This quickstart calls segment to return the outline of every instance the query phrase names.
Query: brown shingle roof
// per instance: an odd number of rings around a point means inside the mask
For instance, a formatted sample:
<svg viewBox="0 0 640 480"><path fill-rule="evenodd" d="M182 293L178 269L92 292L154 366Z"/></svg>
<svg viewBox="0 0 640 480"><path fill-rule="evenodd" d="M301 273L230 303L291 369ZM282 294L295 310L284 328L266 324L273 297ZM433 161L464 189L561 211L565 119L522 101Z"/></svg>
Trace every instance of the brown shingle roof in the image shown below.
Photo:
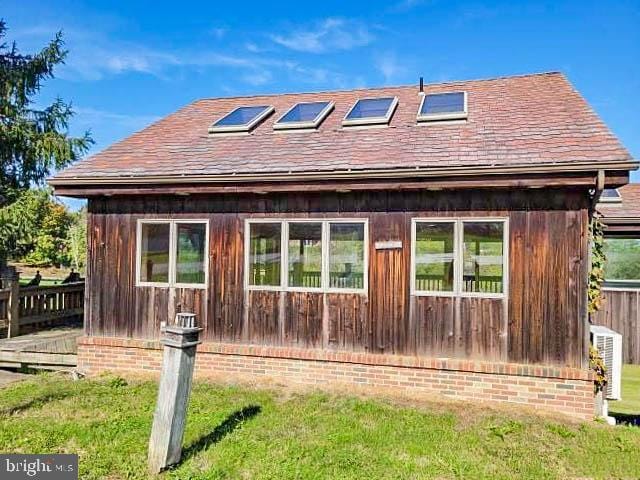
<svg viewBox="0 0 640 480"><path fill-rule="evenodd" d="M618 188L622 201L619 203L600 203L597 205L597 209L603 216L606 224L607 219L620 218L626 218L637 219L640 223L640 183L631 183L619 188Z"/></svg>
<svg viewBox="0 0 640 480"><path fill-rule="evenodd" d="M407 86L359 90L210 99L196 101L139 132L80 162L59 173L52 182L59 185L74 177L86 178L88 183L99 177L150 176L192 176L261 173L299 173L372 169L466 167L546 165L554 163L632 160L630 155L561 73L544 73L525 76L425 85L426 93L468 91L468 120L464 123L417 124L416 120L419 98L417 86ZM342 127L341 122L348 110L359 97L398 95L399 105L387 128L354 129ZM274 132L273 123L297 101L334 100L335 108L316 131L294 132ZM226 136L208 134L208 127L215 120L238 106L272 104L277 111L248 135Z"/></svg>

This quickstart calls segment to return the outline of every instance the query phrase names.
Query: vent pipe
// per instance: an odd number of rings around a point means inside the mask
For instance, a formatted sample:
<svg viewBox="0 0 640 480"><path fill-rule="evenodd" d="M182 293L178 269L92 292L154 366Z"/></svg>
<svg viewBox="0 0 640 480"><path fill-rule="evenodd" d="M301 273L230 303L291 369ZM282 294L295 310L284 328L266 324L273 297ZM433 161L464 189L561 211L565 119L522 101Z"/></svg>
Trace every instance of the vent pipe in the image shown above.
<svg viewBox="0 0 640 480"><path fill-rule="evenodd" d="M424 81L422 75L419 80L419 91L420 93L424 93Z"/></svg>

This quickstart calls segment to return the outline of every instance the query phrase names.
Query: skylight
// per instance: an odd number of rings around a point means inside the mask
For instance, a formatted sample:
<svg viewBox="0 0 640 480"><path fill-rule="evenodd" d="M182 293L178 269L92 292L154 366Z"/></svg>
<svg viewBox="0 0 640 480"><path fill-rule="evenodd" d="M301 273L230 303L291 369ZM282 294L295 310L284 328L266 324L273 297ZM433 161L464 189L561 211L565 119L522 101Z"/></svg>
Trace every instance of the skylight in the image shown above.
<svg viewBox="0 0 640 480"><path fill-rule="evenodd" d="M618 189L604 189L600 195L599 202L604 203L621 203L622 199Z"/></svg>
<svg viewBox="0 0 640 480"><path fill-rule="evenodd" d="M463 119L467 119L467 96L466 92L453 92L449 93L427 94L423 96L417 117L418 121L448 120Z"/></svg>
<svg viewBox="0 0 640 480"><path fill-rule="evenodd" d="M270 106L243 106L235 109L212 124L209 128L209 133L228 132L248 132L267 116L274 111L274 107Z"/></svg>
<svg viewBox="0 0 640 480"><path fill-rule="evenodd" d="M274 129L289 129L312 128L316 128L332 110L334 106L333 102L325 101L317 102L304 102L296 104L285 113L274 125Z"/></svg>
<svg viewBox="0 0 640 480"><path fill-rule="evenodd" d="M344 126L359 125L388 124L398 103L398 97L382 97L378 98L369 98L359 99L348 112L342 123Z"/></svg>

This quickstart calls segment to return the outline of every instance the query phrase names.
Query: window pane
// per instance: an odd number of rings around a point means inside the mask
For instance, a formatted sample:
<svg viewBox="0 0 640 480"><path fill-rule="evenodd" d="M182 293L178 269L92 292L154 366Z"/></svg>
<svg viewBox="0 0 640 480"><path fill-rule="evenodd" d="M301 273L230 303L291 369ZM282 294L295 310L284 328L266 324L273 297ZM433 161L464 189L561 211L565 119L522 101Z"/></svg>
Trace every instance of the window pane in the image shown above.
<svg viewBox="0 0 640 480"><path fill-rule="evenodd" d="M249 284L256 286L280 286L281 282L281 225L278 223L256 223L250 225L249 266Z"/></svg>
<svg viewBox="0 0 640 480"><path fill-rule="evenodd" d="M347 119L350 120L354 119L369 118L386 117L393 102L394 98L392 96L387 98L380 98L362 99L358 101L348 115Z"/></svg>
<svg viewBox="0 0 640 480"><path fill-rule="evenodd" d="M269 106L255 106L253 107L241 107L236 109L215 123L214 127L220 126L247 125L255 118L266 110Z"/></svg>
<svg viewBox="0 0 640 480"><path fill-rule="evenodd" d="M202 223L179 223L176 226L177 232L176 273L176 283L193 284L205 284L206 230L206 225Z"/></svg>
<svg viewBox="0 0 640 480"><path fill-rule="evenodd" d="M335 223L330 225L329 275L329 288L361 289L364 288L364 224L360 223Z"/></svg>
<svg viewBox="0 0 640 480"><path fill-rule="evenodd" d="M416 224L415 255L415 288L419 291L453 291L454 265L454 223L435 223L421 222Z"/></svg>
<svg viewBox="0 0 640 480"><path fill-rule="evenodd" d="M296 122L313 122L318 116L327 106L330 102L314 102L312 103L299 103L292 108L283 118L279 120L279 123Z"/></svg>
<svg viewBox="0 0 640 480"><path fill-rule="evenodd" d="M604 272L606 280L640 280L640 239L622 239L606 238L604 241L604 250L606 257Z"/></svg>
<svg viewBox="0 0 640 480"><path fill-rule="evenodd" d="M425 98L422 107L421 114L429 115L430 114L438 114L449 113L464 112L464 93L460 92L455 93L435 94L428 94Z"/></svg>
<svg viewBox="0 0 640 480"><path fill-rule="evenodd" d="M289 228L288 251L288 285L294 287L320 288L322 286L321 281L322 259L322 224L318 223L290 223Z"/></svg>
<svg viewBox="0 0 640 480"><path fill-rule="evenodd" d="M462 224L464 229L463 260L463 292L503 293L503 238L504 224L500 222L466 222Z"/></svg>
<svg viewBox="0 0 640 480"><path fill-rule="evenodd" d="M148 223L142 223L141 226L140 281L145 282L168 283L169 261L170 227L169 223L158 224Z"/></svg>

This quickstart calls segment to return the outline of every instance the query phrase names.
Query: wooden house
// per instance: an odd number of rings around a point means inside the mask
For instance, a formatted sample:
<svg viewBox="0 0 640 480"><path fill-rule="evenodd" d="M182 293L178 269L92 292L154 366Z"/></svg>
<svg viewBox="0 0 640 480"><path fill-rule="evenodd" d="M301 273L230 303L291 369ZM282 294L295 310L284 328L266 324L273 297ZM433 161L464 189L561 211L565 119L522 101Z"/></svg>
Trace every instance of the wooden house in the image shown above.
<svg viewBox="0 0 640 480"><path fill-rule="evenodd" d="M198 100L115 145L59 173L50 181L58 195L88 198L89 260L87 275L86 334L79 343L79 364L87 372L158 370L160 322L170 322L177 311L194 312L204 330L196 364L196 374L232 379L267 378L284 383L343 384L373 389L434 393L454 398L513 402L555 409L588 419L593 413L592 384L586 361L589 342L586 287L589 264L589 220L599 191L624 185L636 162L561 73L547 73L495 79L356 90Z"/></svg>
<svg viewBox="0 0 640 480"><path fill-rule="evenodd" d="M632 183L620 188L605 190L600 197L597 210L604 225L605 281L603 287L603 299L601 308L592 318L593 323L606 326L622 334L623 350L623 363L640 364L640 184Z"/></svg>

